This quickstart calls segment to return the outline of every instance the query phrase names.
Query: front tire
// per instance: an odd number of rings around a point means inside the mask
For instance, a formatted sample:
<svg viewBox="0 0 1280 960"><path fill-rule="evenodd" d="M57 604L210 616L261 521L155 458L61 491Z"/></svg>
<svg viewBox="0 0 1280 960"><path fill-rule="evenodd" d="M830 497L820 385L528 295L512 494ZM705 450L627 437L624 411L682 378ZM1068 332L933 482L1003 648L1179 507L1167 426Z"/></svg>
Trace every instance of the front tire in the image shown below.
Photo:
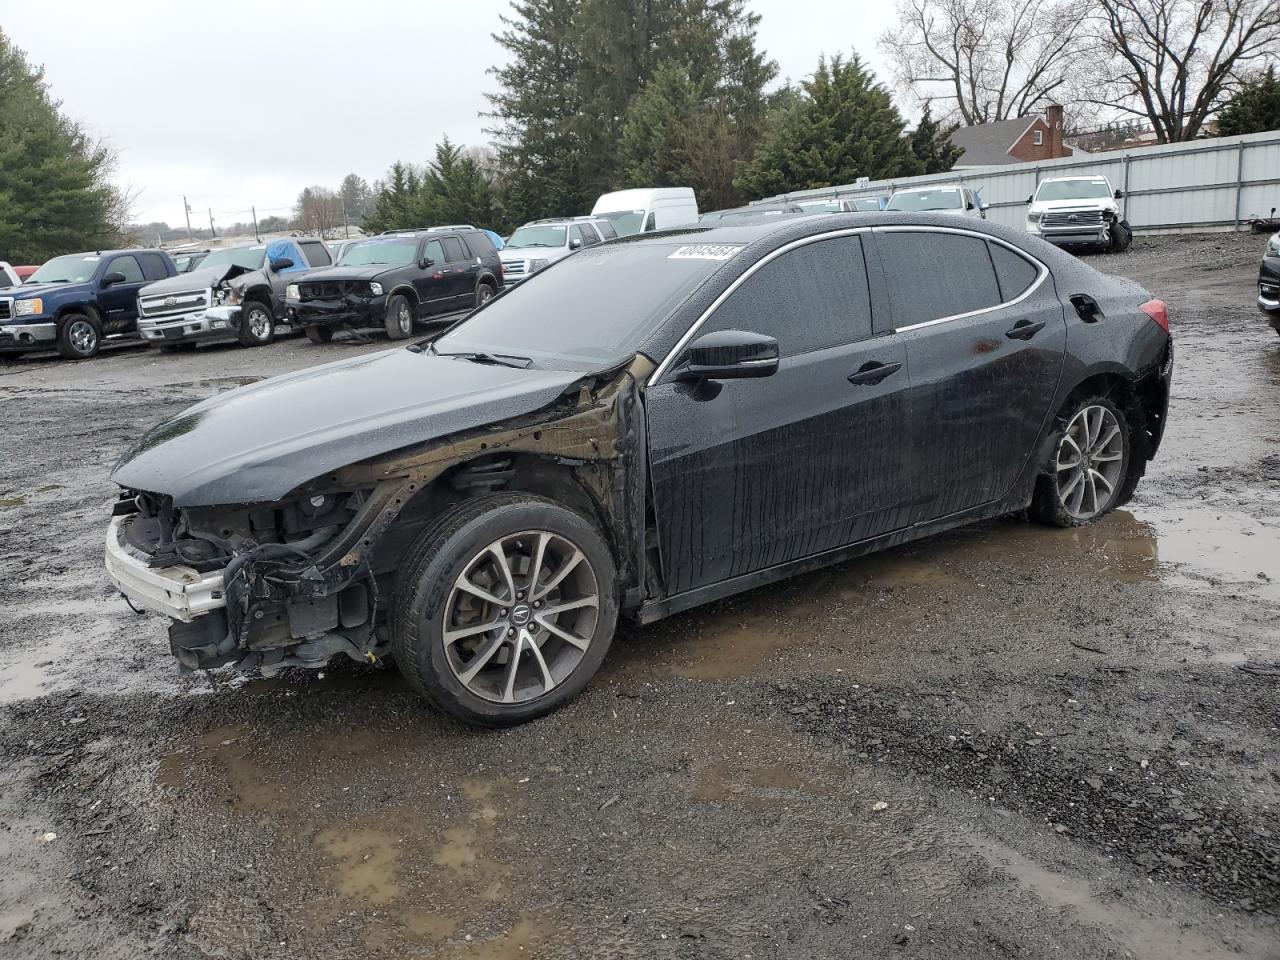
<svg viewBox="0 0 1280 960"><path fill-rule="evenodd" d="M389 299L384 324L388 337L394 340L405 339L413 333L413 310L408 298L397 293Z"/></svg>
<svg viewBox="0 0 1280 960"><path fill-rule="evenodd" d="M1032 517L1046 524L1061 527L1075 527L1094 520L1127 501L1133 490L1136 474L1131 468L1133 449L1131 425L1122 410L1107 398L1095 396L1073 404L1057 422L1053 447L1045 472L1038 477L1030 511Z"/></svg>
<svg viewBox="0 0 1280 960"><path fill-rule="evenodd" d="M1127 221L1118 220L1113 222L1109 228L1110 238L1109 248L1111 252L1124 252L1129 246L1132 239L1132 231Z"/></svg>
<svg viewBox="0 0 1280 960"><path fill-rule="evenodd" d="M334 332L332 327L328 326L320 326L310 325L305 327L305 333L308 340L314 344L322 344L329 343L333 338Z"/></svg>
<svg viewBox="0 0 1280 960"><path fill-rule="evenodd" d="M398 578L392 603L391 642L395 660L411 687L436 707L467 723L495 727L516 725L549 713L579 693L605 660L617 619L616 576L612 555L597 529L580 515L552 501L526 494L497 494L469 500L440 516L411 549Z"/></svg>
<svg viewBox="0 0 1280 960"><path fill-rule="evenodd" d="M271 308L261 301L251 300L242 304L238 340L242 346L257 346L269 344L274 340L275 322Z"/></svg>
<svg viewBox="0 0 1280 960"><path fill-rule="evenodd" d="M57 343L57 350L63 358L74 360L84 360L96 356L100 350L102 335L100 324L92 317L81 313L74 313L66 316L58 330Z"/></svg>

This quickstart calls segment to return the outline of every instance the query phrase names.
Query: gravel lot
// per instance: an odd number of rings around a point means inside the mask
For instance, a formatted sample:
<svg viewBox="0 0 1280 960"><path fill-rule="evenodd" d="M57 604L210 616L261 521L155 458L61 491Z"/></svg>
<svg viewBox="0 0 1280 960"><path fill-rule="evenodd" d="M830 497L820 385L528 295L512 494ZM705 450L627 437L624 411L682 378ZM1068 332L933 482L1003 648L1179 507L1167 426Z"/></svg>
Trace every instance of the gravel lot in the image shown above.
<svg viewBox="0 0 1280 960"><path fill-rule="evenodd" d="M81 365L29 357L0 366L0 957L345 958L1280 957L1280 342L1252 306L1261 238L1225 236L1138 239L1127 254L1092 258L1097 267L1135 278L1170 303L1177 345L1174 398L1163 451L1128 508L1080 531L1046 530L1015 519L988 523L806 576L622 634L601 675L578 701L548 719L504 733L466 730L423 709L392 671L346 665L272 679L176 678L160 618L135 616L104 582L100 545L113 493L106 476L118 453L150 423L196 400L258 378L385 345L287 341L257 351L221 346L173 356L128 346Z"/></svg>

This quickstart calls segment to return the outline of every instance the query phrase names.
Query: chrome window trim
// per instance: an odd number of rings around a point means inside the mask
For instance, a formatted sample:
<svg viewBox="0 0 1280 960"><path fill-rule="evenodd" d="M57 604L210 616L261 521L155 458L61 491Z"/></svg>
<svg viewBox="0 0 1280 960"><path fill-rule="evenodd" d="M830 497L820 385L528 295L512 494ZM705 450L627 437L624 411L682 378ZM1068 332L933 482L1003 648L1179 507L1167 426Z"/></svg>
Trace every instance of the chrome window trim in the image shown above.
<svg viewBox="0 0 1280 960"><path fill-rule="evenodd" d="M1039 271L1036 279L1016 298L982 309L946 316L915 324L895 327L893 332L898 333L921 329L952 321L981 315L1013 306L1027 299L1038 289L1050 272L1046 264L1016 246L1000 238L985 233L961 228L937 226L894 225L872 227L873 232L899 232L950 233L973 237L996 243L1035 265Z"/></svg>
<svg viewBox="0 0 1280 960"><path fill-rule="evenodd" d="M785 253L802 246L833 238L871 233L872 227L860 227L835 230L794 240L772 251L749 267L723 291L691 325L659 364L647 381L649 386L656 386L707 319L748 279L764 266Z"/></svg>

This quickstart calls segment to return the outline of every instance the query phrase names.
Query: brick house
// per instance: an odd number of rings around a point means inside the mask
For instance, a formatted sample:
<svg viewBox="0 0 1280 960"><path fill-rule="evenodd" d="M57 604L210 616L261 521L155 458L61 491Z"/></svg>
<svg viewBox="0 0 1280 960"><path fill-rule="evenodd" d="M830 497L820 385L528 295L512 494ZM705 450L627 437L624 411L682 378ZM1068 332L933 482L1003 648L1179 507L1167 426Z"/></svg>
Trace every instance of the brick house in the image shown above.
<svg viewBox="0 0 1280 960"><path fill-rule="evenodd" d="M999 165L1072 156L1075 151L1063 141L1063 107L1055 104L1048 107L1044 115L1028 116L959 128L951 135L952 144L964 150L955 168Z"/></svg>

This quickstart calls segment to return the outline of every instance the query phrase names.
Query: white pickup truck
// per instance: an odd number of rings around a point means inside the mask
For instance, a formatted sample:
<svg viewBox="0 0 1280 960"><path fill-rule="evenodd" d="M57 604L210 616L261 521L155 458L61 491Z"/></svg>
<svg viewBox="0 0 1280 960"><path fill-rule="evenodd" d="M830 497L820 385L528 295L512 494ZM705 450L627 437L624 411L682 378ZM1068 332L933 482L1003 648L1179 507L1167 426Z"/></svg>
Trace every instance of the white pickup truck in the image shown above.
<svg viewBox="0 0 1280 960"><path fill-rule="evenodd" d="M1101 176L1049 178L1041 181L1034 195L1028 197L1026 229L1055 244L1062 245L1085 244L1122 252L1129 244L1133 234L1128 223L1122 218L1118 202L1125 195L1119 190L1113 190L1107 178Z"/></svg>
<svg viewBox="0 0 1280 960"><path fill-rule="evenodd" d="M13 269L7 262L0 261L0 289L19 286L22 282Z"/></svg>

